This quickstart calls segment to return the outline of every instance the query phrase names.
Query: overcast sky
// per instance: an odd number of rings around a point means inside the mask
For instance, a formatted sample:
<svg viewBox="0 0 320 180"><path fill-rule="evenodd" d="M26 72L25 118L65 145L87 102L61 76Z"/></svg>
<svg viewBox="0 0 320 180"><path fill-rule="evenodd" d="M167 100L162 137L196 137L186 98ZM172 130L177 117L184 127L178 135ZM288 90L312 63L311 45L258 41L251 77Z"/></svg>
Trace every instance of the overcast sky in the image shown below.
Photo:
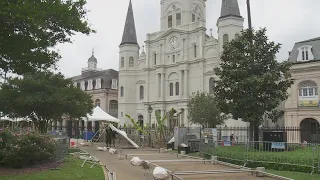
<svg viewBox="0 0 320 180"><path fill-rule="evenodd" d="M88 0L87 9L90 10L88 17L90 23L97 33L89 36L78 34L74 36L72 44L62 44L58 45L62 58L59 63L59 70L68 77L81 74L81 68L87 67L87 60L91 55L93 46L95 50L95 56L98 60L98 68L118 70L118 59L119 46L122 36L127 11L129 0L120 0L112 1L112 6L109 0ZM251 0L251 5L252 23L254 28L267 27L267 34L271 40L283 44L278 57L279 60L288 59L288 53L292 48L295 42L313 38L320 36L319 12L320 0ZM160 27L160 0L132 0L133 5L133 9L139 45L143 45L147 33L159 31ZM213 28L214 36L217 37L217 33L216 21L220 14L221 4L222 0L207 0L207 34L210 34L209 29ZM245 28L247 28L247 21L246 0L238 0L241 14L245 19Z"/></svg>

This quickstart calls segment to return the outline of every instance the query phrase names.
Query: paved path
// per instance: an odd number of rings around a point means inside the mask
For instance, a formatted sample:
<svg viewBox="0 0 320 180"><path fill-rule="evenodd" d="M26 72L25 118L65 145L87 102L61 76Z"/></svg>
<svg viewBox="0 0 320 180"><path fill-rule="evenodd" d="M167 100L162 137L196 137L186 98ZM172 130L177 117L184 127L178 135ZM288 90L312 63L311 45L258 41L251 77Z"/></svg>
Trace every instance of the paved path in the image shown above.
<svg viewBox="0 0 320 180"><path fill-rule="evenodd" d="M80 148L94 156L95 156L100 160L102 164L106 165L110 171L115 172L117 177L117 180L144 180L148 178L144 175L144 170L140 167L136 167L131 165L129 161L130 160L125 159L123 160L119 160L118 155L113 155L108 152L98 151L96 150L96 146L91 146L93 147L87 146L85 146ZM150 178L147 179L152 180L151 176L151 172L148 175Z"/></svg>
<svg viewBox="0 0 320 180"><path fill-rule="evenodd" d="M118 155L111 154L108 152L96 151L97 144L92 146L85 146L80 148L95 156L100 160L102 164L106 165L112 172L115 172L118 180L146 180L147 178L144 174L144 170L140 167L132 166L130 163L130 157L127 158L129 159L119 160ZM203 164L203 162L199 162L191 163L193 162L162 163L160 162L156 164L173 171L194 170L230 170L234 168L232 168L221 165L213 165L209 163ZM273 179L267 177L259 178L248 173L222 173L224 174L206 175L197 175L179 176L184 179L189 180L204 179L202 180L209 179L234 180L240 179L253 180L260 180ZM176 155L168 153L159 154L158 151L138 150L128 150L124 149L121 151L125 154L136 154L131 156L137 156L145 160L162 160L177 159ZM152 175L153 167L148 174L148 180L152 180L153 179ZM102 143L100 146L103 147Z"/></svg>

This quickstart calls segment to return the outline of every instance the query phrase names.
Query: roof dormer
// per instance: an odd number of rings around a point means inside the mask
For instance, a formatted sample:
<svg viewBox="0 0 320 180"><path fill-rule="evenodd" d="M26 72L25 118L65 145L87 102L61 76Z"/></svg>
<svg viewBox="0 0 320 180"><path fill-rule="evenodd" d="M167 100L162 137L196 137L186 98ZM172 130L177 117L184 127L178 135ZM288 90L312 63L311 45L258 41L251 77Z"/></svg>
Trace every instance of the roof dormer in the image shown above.
<svg viewBox="0 0 320 180"><path fill-rule="evenodd" d="M298 52L297 61L305 61L314 60L314 57L312 53L312 46L310 45L304 45L302 46L301 46L297 48Z"/></svg>

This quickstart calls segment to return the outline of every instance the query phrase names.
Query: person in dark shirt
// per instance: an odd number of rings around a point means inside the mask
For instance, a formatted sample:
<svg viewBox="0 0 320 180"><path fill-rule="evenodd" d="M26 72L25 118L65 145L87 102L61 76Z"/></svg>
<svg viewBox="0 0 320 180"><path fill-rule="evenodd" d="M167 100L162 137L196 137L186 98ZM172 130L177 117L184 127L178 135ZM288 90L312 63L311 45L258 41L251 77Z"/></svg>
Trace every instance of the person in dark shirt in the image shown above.
<svg viewBox="0 0 320 180"><path fill-rule="evenodd" d="M116 136L116 132L112 130L112 142L114 148L115 146Z"/></svg>
<svg viewBox="0 0 320 180"><path fill-rule="evenodd" d="M107 147L111 147L111 142L113 137L112 132L112 130L108 127L106 130L105 134L106 136L106 143Z"/></svg>

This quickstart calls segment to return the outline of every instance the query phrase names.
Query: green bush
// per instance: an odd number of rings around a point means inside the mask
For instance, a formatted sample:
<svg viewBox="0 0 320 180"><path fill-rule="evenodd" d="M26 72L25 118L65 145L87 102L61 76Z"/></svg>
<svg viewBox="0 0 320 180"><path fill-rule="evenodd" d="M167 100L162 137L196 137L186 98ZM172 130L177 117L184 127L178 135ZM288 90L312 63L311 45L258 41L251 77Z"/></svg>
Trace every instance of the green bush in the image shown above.
<svg viewBox="0 0 320 180"><path fill-rule="evenodd" d="M44 162L52 160L54 154L55 146L55 142L53 139L46 135L39 134L34 132L28 133L15 133L8 130L2 130L0 133L1 142L0 140L0 165L4 167L19 168Z"/></svg>
<svg viewBox="0 0 320 180"><path fill-rule="evenodd" d="M244 145L240 145L236 146L225 147L219 146L215 148L205 148L202 150L206 153L218 156L218 160L238 165L245 165L252 168L261 167L265 167L266 169L270 169L282 171L293 171L304 172L309 173L313 171L318 172L318 168L313 169L312 167L318 167L318 160L320 157L319 149L320 151L320 146L314 148L312 147L299 148L295 150L290 149L290 151L280 152L271 152L259 150L247 150Z"/></svg>

